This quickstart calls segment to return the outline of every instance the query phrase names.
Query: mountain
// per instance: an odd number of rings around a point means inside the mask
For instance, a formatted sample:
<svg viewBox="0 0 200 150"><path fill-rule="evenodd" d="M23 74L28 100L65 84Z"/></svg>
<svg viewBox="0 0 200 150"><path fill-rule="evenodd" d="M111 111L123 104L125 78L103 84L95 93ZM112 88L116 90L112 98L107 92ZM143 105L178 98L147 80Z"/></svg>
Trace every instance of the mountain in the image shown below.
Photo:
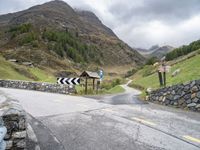
<svg viewBox="0 0 200 150"><path fill-rule="evenodd" d="M136 50L141 54L146 57L148 58L151 57L155 57L160 58L164 56L166 54L173 50L174 48L171 46L165 45L167 46L161 46L161 47L158 45L154 45L148 49L137 48Z"/></svg>
<svg viewBox="0 0 200 150"><path fill-rule="evenodd" d="M60 0L56 0L35 6L23 11L8 14L0 16L0 54L7 59L17 59L18 62L33 62L35 66L52 69L58 71L60 70L73 69L81 70L90 66L93 66L93 68L100 67L104 68L109 66L112 67L129 65L133 67L137 67L143 64L145 59L135 50L130 47L116 36L113 31L103 24L94 13L87 11L79 11L75 10L66 3Z"/></svg>
<svg viewBox="0 0 200 150"><path fill-rule="evenodd" d="M173 50L174 48L171 46L161 46L163 47L159 47L153 51L150 55L152 57L154 57L161 58L169 52Z"/></svg>

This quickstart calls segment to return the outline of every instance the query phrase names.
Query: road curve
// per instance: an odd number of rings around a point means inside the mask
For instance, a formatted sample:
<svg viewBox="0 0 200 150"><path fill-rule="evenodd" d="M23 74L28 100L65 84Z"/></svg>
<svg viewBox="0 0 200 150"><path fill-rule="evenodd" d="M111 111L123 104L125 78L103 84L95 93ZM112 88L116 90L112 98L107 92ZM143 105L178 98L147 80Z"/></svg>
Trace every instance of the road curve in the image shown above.
<svg viewBox="0 0 200 150"><path fill-rule="evenodd" d="M200 150L200 117L199 113L189 112L178 109L170 108L154 104L141 102L137 98L139 91L131 89L126 85L122 85L126 89L125 93L112 96L103 96L95 98L89 98L57 94L45 93L33 91L0 88L0 97L6 96L12 98L18 99L26 111L30 114L29 119L29 123L33 130L37 138L40 149L45 150L56 150L54 149L63 150L71 149L69 150L120 150L124 149L129 150L173 150L177 149L186 150Z"/></svg>

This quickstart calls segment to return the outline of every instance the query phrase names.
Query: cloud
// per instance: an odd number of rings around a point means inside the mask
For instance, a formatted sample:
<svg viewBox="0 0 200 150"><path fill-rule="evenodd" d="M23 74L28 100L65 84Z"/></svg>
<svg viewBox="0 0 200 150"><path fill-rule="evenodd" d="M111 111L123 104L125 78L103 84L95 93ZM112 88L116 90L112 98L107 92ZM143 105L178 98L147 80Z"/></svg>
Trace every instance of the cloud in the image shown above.
<svg viewBox="0 0 200 150"><path fill-rule="evenodd" d="M200 0L122 0L64 0L74 8L93 11L100 19L103 23L109 27L123 40L133 47L142 47L147 48L154 44L178 46L189 43L195 40L200 39ZM47 0L7 0L0 2L0 14L22 10L37 4L39 4L49 1Z"/></svg>

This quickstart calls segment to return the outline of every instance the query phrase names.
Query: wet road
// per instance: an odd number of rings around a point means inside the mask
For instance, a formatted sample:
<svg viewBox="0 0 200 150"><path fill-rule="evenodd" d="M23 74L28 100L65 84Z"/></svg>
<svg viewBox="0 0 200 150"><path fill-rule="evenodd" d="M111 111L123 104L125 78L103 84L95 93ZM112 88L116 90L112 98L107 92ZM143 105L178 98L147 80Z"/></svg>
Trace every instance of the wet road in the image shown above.
<svg viewBox="0 0 200 150"><path fill-rule="evenodd" d="M137 96L140 92L123 85L126 90L123 94L103 96L89 97L89 98L46 93L30 91L0 88L2 95L8 96L19 100L26 111L30 114L29 119L29 123L35 134L37 139L35 142L43 150L61 150L65 149L76 150L123 150L174 150L178 149L185 150L200 150L200 117L199 113L189 112L183 110L171 108L149 103L138 101Z"/></svg>

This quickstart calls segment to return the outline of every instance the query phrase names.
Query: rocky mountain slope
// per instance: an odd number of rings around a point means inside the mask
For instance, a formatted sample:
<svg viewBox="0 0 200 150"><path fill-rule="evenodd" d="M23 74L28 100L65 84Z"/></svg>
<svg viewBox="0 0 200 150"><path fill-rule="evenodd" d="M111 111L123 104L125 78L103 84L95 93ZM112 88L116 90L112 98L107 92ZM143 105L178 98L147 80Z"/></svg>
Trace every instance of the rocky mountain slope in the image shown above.
<svg viewBox="0 0 200 150"><path fill-rule="evenodd" d="M94 13L86 11L76 11L63 1L56 0L44 4L35 6L20 12L3 15L0 16L0 53L7 59L15 59L19 62L33 62L36 66L56 70L76 69L79 70L86 68L89 66L97 67L112 66L119 66L130 65L134 67L138 67L144 63L144 58L136 51L131 48L117 37L113 32L113 31L104 25L102 23Z"/></svg>
<svg viewBox="0 0 200 150"><path fill-rule="evenodd" d="M137 51L144 56L148 58L153 57L161 58L162 57L174 49L172 46L167 46L169 45L164 46L154 45L155 46L150 47L152 48L146 49L137 48Z"/></svg>

